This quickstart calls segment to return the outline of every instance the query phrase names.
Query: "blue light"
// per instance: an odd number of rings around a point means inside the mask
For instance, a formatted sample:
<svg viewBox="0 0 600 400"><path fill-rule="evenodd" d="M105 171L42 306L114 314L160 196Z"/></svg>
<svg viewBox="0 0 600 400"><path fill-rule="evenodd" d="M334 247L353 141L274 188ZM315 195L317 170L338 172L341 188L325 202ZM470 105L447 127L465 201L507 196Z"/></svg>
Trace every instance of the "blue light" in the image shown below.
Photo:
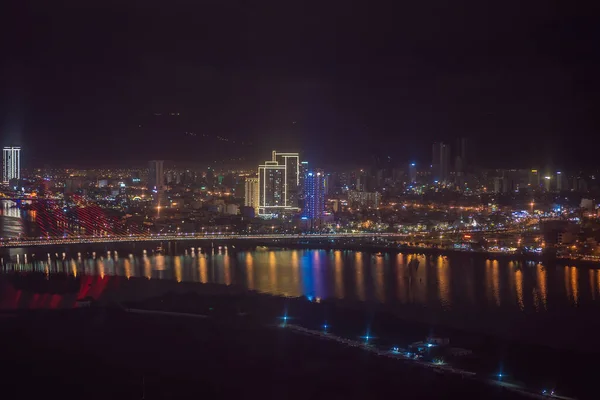
<svg viewBox="0 0 600 400"><path fill-rule="evenodd" d="M330 327L326 324L324 324L323 327L324 330L326 330Z"/></svg>
<svg viewBox="0 0 600 400"><path fill-rule="evenodd" d="M411 166L416 166L416 164L415 163L411 163Z"/></svg>
<svg viewBox="0 0 600 400"><path fill-rule="evenodd" d="M427 346L429 348L433 347L434 345L430 343L428 343Z"/></svg>
<svg viewBox="0 0 600 400"><path fill-rule="evenodd" d="M303 220L308 220L308 217L304 216L300 218Z"/></svg>

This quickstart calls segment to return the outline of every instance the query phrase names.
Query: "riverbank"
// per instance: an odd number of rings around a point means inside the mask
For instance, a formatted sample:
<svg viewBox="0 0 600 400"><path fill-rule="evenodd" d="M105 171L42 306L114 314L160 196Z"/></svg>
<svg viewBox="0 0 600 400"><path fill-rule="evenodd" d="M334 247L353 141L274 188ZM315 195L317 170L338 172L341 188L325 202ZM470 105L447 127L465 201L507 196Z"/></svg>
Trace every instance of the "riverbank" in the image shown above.
<svg viewBox="0 0 600 400"><path fill-rule="evenodd" d="M366 335L371 335L373 345L391 348L397 346L405 348L411 343L432 335L450 338L452 346L466 348L473 351L474 356L454 359L452 366L476 372L479 378L497 380L497 374L502 373L504 382L517 384L537 393L545 389L554 390L559 394L584 399L596 388L586 379L588 371L583 367L590 356L585 354L561 351L542 346L507 340L443 326L405 320L383 309L358 307L333 301L311 302L304 298L288 299L252 293L234 295L204 296L198 293L170 294L141 302L130 302L123 306L155 310L167 310L190 313L198 313L231 323L242 316L247 321L262 326L282 321L283 316L292 323L311 329L322 330L325 323L330 334L360 341Z"/></svg>
<svg viewBox="0 0 600 400"><path fill-rule="evenodd" d="M295 323L310 329L320 329L326 323L333 334L356 340L368 333L374 336L376 345L402 347L431 335L450 338L452 346L471 349L476 357L454 360L457 366L492 377L500 371L510 379L541 390L551 387L578 398L584 398L588 390L594 390L586 378L589 372L588 361L593 355L560 347L560 350L540 345L541 338L535 334L547 329L557 329L557 319L552 315L544 316L548 323L540 324L538 315L518 315L520 321L512 330L482 329L484 315L471 315L477 324L469 324L467 316L450 312L436 313L438 318L425 318L427 307L412 305L390 307L377 303L334 299L310 301L306 298L286 298L249 291L237 285L204 284L166 280L112 276L98 277L80 276L81 289L75 293L59 295L30 292L25 285L16 290L0 276L0 291L18 301L14 303L3 303L4 308L16 308L24 305L29 308L43 308L48 301L50 308L72 308L78 298L85 295L97 299L102 310L117 306L163 312L174 312L206 316L220 323L235 325L241 319L257 328L271 325L285 314ZM564 319L560 322L572 327L567 331L585 335L586 329L579 329L577 323ZM592 314L589 319L584 319L588 327L594 320ZM568 344L582 344L583 337ZM588 346L590 352L596 351Z"/></svg>
<svg viewBox="0 0 600 400"><path fill-rule="evenodd" d="M11 343L2 355L5 366L3 391L26 399L54 396L66 399L143 398L148 399L207 398L320 399L342 398L347 399L386 398L398 393L412 398L513 399L524 398L501 388L492 388L479 382L457 378L406 365L362 351L275 328L262 327L243 317L230 320L220 318L196 319L165 316L132 314L112 308L82 310L44 311L19 313L11 319L11 324L0 325L0 340Z"/></svg>
<svg viewBox="0 0 600 400"><path fill-rule="evenodd" d="M240 252L253 251L258 248L283 249L334 250L360 251L374 254L378 253L393 254L415 254L433 256L466 256L484 259L503 260L577 266L596 269L600 268L600 261L596 261L580 258L559 257L549 254L527 253L506 253L480 250L474 251L450 248L426 247L399 245L381 244L364 241L356 243L346 240L328 240L292 243L288 240L260 241L255 241L251 244L242 240L222 240L213 242L209 244L205 241L168 242L164 243L160 242L158 246L162 248L162 254L169 255L177 255L184 254L189 249L201 249L205 252L210 252L218 248L227 248L230 254ZM100 256L107 253L116 252L120 254L154 254L157 247L142 243L133 244L115 243L110 245L104 244L98 244L94 245L86 244L62 246L46 246L42 248L0 248L0 267L10 263L37 260L83 257Z"/></svg>

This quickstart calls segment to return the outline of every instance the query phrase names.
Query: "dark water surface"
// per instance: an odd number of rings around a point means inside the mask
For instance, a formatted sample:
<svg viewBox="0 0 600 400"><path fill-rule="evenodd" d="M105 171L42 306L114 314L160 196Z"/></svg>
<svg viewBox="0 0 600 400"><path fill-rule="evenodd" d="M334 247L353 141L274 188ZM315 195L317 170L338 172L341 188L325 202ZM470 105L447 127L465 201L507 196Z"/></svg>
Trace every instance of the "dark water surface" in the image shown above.
<svg viewBox="0 0 600 400"><path fill-rule="evenodd" d="M99 298L109 277L144 277L152 281L212 283L238 286L257 291L282 296L305 296L314 301L334 299L385 308L404 316L428 322L524 338L539 343L568 348L579 348L580 333L593 336L600 333L600 274L598 270L572 266L546 265L539 263L488 259L465 255L449 256L428 256L413 254L389 254L377 255L365 252L337 250L277 250L262 248L252 251L236 251L224 246L206 251L188 249L180 256L131 254L119 254L113 251L90 254L26 254L24 250L15 250L3 260L5 273L16 271L62 272L91 279L87 293Z"/></svg>
<svg viewBox="0 0 600 400"><path fill-rule="evenodd" d="M5 274L17 271L61 272L77 276L85 282L77 295L106 296L108 287L112 297L119 299L141 298L160 295L166 290L176 290L179 283L211 283L231 285L280 296L305 296L315 301L335 299L362 307L377 307L411 320L443 325L554 346L559 348L599 351L589 344L589 338L600 336L600 271L592 268L533 262L488 259L480 255L427 256L414 254L374 254L366 252L341 250L282 250L259 248L253 251L236 251L232 246L202 250L180 248L181 255L153 255L149 244L146 255L140 246L130 252L101 251L78 254L76 250L51 250L14 249L4 252L1 271ZM22 307L34 308L72 306L74 297L45 294L31 295L2 284L0 288L0 306L5 308ZM0 233L3 237L29 234L35 227L36 215L13 207L10 202L0 201ZM111 277L146 277L133 284L110 285Z"/></svg>

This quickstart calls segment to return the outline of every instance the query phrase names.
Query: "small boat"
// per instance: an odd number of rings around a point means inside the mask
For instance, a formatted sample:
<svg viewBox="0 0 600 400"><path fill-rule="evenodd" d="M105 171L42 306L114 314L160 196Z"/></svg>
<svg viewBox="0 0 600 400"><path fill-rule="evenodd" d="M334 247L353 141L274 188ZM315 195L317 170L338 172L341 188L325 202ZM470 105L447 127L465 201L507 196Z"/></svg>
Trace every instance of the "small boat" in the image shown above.
<svg viewBox="0 0 600 400"><path fill-rule="evenodd" d="M162 246L158 246L154 251L155 254L163 254L164 250Z"/></svg>

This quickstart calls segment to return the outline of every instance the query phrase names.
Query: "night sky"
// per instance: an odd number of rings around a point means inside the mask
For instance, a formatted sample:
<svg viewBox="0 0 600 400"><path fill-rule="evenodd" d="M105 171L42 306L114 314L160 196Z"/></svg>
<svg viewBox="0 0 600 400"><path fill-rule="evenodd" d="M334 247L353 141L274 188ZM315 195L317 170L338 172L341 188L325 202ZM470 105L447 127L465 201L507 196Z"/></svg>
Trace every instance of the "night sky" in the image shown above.
<svg viewBox="0 0 600 400"><path fill-rule="evenodd" d="M600 12L566 1L413 1L409 2L323 1L100 1L9 1L3 3L0 21L0 134L4 145L15 143L24 146L24 160L31 166L74 166L129 165L156 158L209 164L216 160L243 157L250 164L268 158L271 150L301 150L311 162L322 165L367 163L375 155L389 155L400 165L411 160L430 164L432 142L466 136L472 141L476 160L484 167L597 165L600 93Z"/></svg>

